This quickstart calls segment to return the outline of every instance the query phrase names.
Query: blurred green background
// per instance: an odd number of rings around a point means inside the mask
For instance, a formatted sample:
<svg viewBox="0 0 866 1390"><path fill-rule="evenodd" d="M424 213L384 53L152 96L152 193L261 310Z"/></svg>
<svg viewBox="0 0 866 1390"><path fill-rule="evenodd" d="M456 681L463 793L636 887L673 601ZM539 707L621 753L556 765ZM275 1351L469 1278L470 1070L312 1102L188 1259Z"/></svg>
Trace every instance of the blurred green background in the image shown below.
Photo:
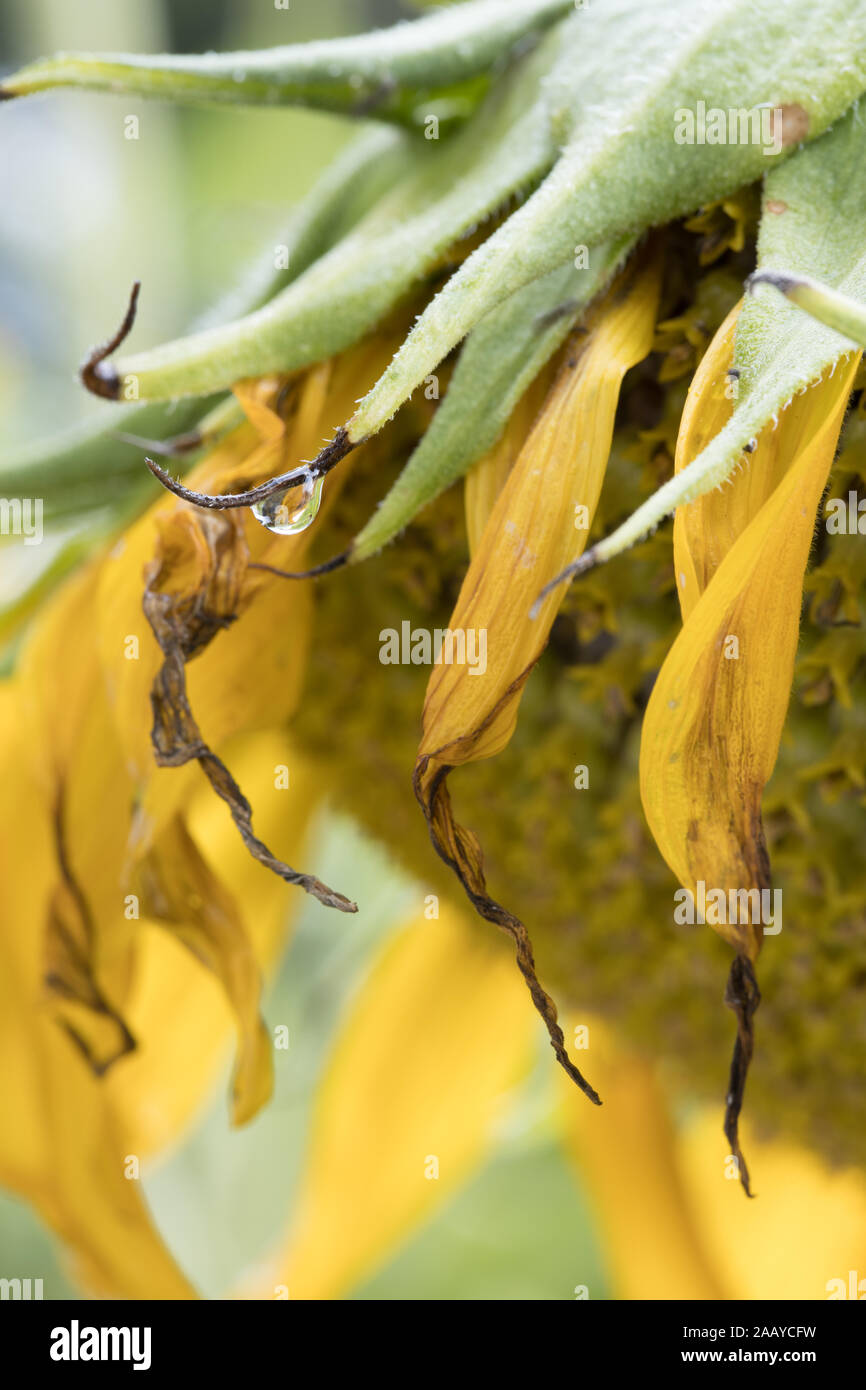
<svg viewBox="0 0 866 1390"><path fill-rule="evenodd" d="M179 334L254 262L271 256L289 211L351 134L347 123L321 114L275 110L187 110L125 97L62 92L4 108L0 179L7 194L0 202L0 453L91 415L111 412L79 387L75 368L90 346L114 330L134 278L143 282L135 347ZM285 1225L304 1150L311 1099L341 1012L364 976L373 949L418 900L418 892L346 821L326 814L318 826L310 869L328 881L350 882L362 909L349 931L308 904L266 1004L267 1019L289 1025L292 1049L279 1053L275 1101L247 1129L231 1133L225 1112L228 1069L194 1131L178 1151L145 1177L146 1190L168 1244L203 1295L219 1297L270 1248ZM575 1285L586 1284L596 1299L609 1290L586 1207L554 1142L550 1126L551 1070L541 1039L538 1073L517 1101L494 1160L354 1296L364 1299L571 1299ZM288 12L260 0L1 0L2 70L61 49L204 51L276 44L367 29L413 12L394 0L292 0ZM43 1278L46 1298L80 1297L49 1234L25 1206L0 1193L0 1276ZM7 548L3 562L6 595L19 582ZM139 115L140 139L124 139L124 116Z"/></svg>

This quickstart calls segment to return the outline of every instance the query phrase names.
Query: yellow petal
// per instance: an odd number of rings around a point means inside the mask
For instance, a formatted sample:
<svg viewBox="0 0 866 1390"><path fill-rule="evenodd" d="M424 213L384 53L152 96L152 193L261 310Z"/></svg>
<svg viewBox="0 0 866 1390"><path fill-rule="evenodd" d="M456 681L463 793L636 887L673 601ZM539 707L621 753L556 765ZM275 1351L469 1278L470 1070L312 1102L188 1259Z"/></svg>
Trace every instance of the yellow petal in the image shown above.
<svg viewBox="0 0 866 1390"><path fill-rule="evenodd" d="M122 1017L131 971L131 928L123 914L122 866L133 787L122 764L107 710L91 619L99 571L93 563L61 588L36 626L19 660L24 752L42 794L43 812L54 849L49 898L38 936L43 956L44 988L53 998L55 1016L63 1021L95 1068L102 1071L134 1044Z"/></svg>
<svg viewBox="0 0 866 1390"><path fill-rule="evenodd" d="M775 764L789 699L798 635L803 583L819 501L829 474L860 354L838 363L838 369L793 399L756 442L750 465L723 494L682 521L677 540L678 585L700 597L683 601L685 623L655 683L644 720L640 756L641 795L649 827L668 865L698 906L697 922L705 921L737 950L724 1000L736 1013L737 1035L728 1086L724 1129L746 1193L750 1193L749 1173L738 1138L738 1120L753 1047L752 1019L760 998L753 967L770 921L770 870L761 814L763 792ZM712 349L700 383L718 410L719 353ZM684 421L685 444L678 454L684 464L695 445L695 400ZM729 339L730 318L718 336Z"/></svg>
<svg viewBox="0 0 866 1390"><path fill-rule="evenodd" d="M540 588L583 549L589 532L577 522L591 524L609 456L620 385L626 370L650 351L658 297L659 269L655 262L643 269L631 265L588 319L586 335L573 339L552 390L500 494L465 579L450 624L452 630L487 632L487 666L482 678L470 676L467 665L443 664L434 667L426 696L420 758L457 764L494 755L508 743L517 718L520 689L542 650L564 593L549 594L534 621L528 614Z"/></svg>
<svg viewBox="0 0 866 1390"><path fill-rule="evenodd" d="M665 1093L652 1064L619 1044L603 1023L592 1019L585 1025L592 1052L593 1070L606 1099L601 1113L591 1113L570 1103L570 1095L563 1095L562 1116L566 1147L590 1200L616 1299L703 1300L731 1297L702 1238L700 1203L690 1200Z"/></svg>
<svg viewBox="0 0 866 1390"><path fill-rule="evenodd" d="M640 764L641 792L648 823L661 851L681 884L694 892L698 881L722 891L769 888L769 875L760 814L762 792L774 766L789 698L798 633L803 578L812 538L816 510L827 479L857 364L853 356L833 374L791 402L752 457L751 468L759 467L764 446L789 464L776 488L755 513L720 562L702 563L699 544L690 553L700 556L692 571L699 587L708 573L712 576L665 661L649 702L643 726ZM717 925L718 932L753 961L760 945L760 927L738 923ZM704 527L691 529L683 544L691 544L707 534ZM723 498L744 485L739 476Z"/></svg>
<svg viewBox="0 0 866 1390"><path fill-rule="evenodd" d="M766 429L730 486L709 493L676 511L674 525L674 557L678 595L684 620L688 617L722 560L783 477L791 459L794 439L790 422L782 429ZM712 438L727 424L733 410L736 382L729 374L733 358L735 332L741 304L734 307L714 337L695 374L687 396L676 444L675 469L678 473L703 451Z"/></svg>
<svg viewBox="0 0 866 1390"><path fill-rule="evenodd" d="M292 1299L338 1299L375 1271L432 1211L454 1193L480 1165L495 1140L496 1123L509 1103L509 1092L530 1068L532 1051L531 1028L518 979L503 944L480 932L464 915L441 902L438 920L420 916L388 941L345 1020L319 1090L297 1210L287 1251L259 1281L259 1296L273 1297L275 1287L286 1286Z"/></svg>
<svg viewBox="0 0 866 1390"><path fill-rule="evenodd" d="M718 1115L704 1106L684 1124L680 1140L681 1171L690 1200L700 1215L700 1231L708 1251L735 1298L756 1299L823 1300L866 1296L866 1230L866 1181L859 1170L831 1169L815 1155L787 1141L749 1137L749 1148L756 1153L756 1168L761 1174L755 1203L744 1203L718 1152Z"/></svg>
<svg viewBox="0 0 866 1390"><path fill-rule="evenodd" d="M828 476L859 359L858 354L791 402L763 432L731 486L680 509L675 527L675 565L684 623L655 683L644 720L640 758L641 797L649 826L662 854L685 890L697 898L698 915L736 949L725 1000L737 1013L737 1037L728 1088L725 1131L748 1194L749 1175L739 1143L737 1125L753 1045L752 1018L760 998L753 968L768 920L770 870L761 815L763 791L775 764L789 698L798 635L803 579L812 538L816 510ZM677 447L677 468L683 468L727 417L730 408L726 388L736 309L721 327L696 376L684 415Z"/></svg>
<svg viewBox="0 0 866 1390"><path fill-rule="evenodd" d="M181 816L177 816L162 832L138 866L133 886L138 887L143 911L151 919L170 927L195 958L219 979L237 1020L238 1048L232 1087L234 1124L245 1124L271 1096L273 1082L273 1062L269 1037L259 1011L261 980L259 968L235 897L207 865Z"/></svg>
<svg viewBox="0 0 866 1390"><path fill-rule="evenodd" d="M631 264L588 318L586 334L568 345L554 386L500 493L468 571L449 628L475 640L475 657L485 654L487 663L435 665L428 685L414 785L438 852L454 869L479 913L513 936L518 961L560 1064L597 1104L599 1099L568 1058L554 1005L537 978L531 943L525 925L488 896L477 838L454 822L445 778L453 766L495 755L506 746L515 728L522 689L542 651L565 590L561 588L545 597L534 620L528 616L539 591L584 545L599 496L610 450L620 385L625 371L650 351L659 293L659 264L655 257Z"/></svg>
<svg viewBox="0 0 866 1390"><path fill-rule="evenodd" d="M467 473L464 485L466 526L470 555L474 557L480 546L484 531L498 497L517 459L545 399L552 381L552 368L541 371L516 405L499 440Z"/></svg>
<svg viewBox="0 0 866 1390"><path fill-rule="evenodd" d="M278 860L253 829L251 805L226 765L204 740L189 701L185 666L241 613L250 593L247 587L248 553L241 527L231 514L186 511L175 512L163 526L154 559L146 572L144 610L164 657L150 694L153 717L152 740L157 764L172 769L196 762L217 795L229 806L238 832L253 858L288 882L300 886L328 906L354 913L356 906L315 878ZM145 805L138 815L139 864L146 844L150 853L158 837Z"/></svg>
<svg viewBox="0 0 866 1390"><path fill-rule="evenodd" d="M142 610L145 567L153 560L159 525L179 510L175 499L161 494L158 501L120 538L103 560L99 573L95 618L99 635L99 648L113 722L124 752L124 762L136 780L143 783L155 769L150 736L152 721L149 693L162 659ZM255 447L256 437L251 427L245 424L232 432L190 476L194 486L204 486L243 467L243 461ZM191 768L187 780L194 780Z"/></svg>

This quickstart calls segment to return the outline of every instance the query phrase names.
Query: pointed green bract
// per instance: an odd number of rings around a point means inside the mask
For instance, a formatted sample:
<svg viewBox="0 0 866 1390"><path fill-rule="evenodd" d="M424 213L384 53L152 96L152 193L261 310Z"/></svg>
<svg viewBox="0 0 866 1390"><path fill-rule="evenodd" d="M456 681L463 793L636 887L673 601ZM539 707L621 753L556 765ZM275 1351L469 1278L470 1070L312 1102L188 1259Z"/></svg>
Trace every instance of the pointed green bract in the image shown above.
<svg viewBox="0 0 866 1390"><path fill-rule="evenodd" d="M789 153L795 142L817 138L866 88L866 7L857 0L829 0L819 8L809 0L711 0L605 0L563 22L565 49L547 83L547 97L563 151L552 173L527 203L475 252L426 311L399 353L349 423L349 439L362 440L379 430L411 392L481 317L528 281L571 259L576 246L588 246L679 217L756 179ZM725 113L725 143L709 143L709 111ZM728 113L733 112L736 143L730 143ZM738 112L757 114L741 130Z"/></svg>
<svg viewBox="0 0 866 1390"><path fill-rule="evenodd" d="M740 314L736 331L734 368L739 373L736 406L728 424L696 459L655 493L623 525L585 554L589 564L612 558L648 534L677 507L694 500L724 482L740 464L744 449L794 396L855 348L851 340L803 315L794 305L766 290L748 297ZM866 192L866 131L856 107L828 133L767 176L758 245L758 267L818 279L859 305L866 308L866 252L862 232Z"/></svg>
<svg viewBox="0 0 866 1390"><path fill-rule="evenodd" d="M545 28L573 8L573 0L478 0L383 30L350 37L277 47L268 50L199 55L62 54L33 64L3 81L1 95L11 98L62 86L129 93L192 103L302 105L350 114L371 114L410 125L423 125L436 99L443 103L442 114L467 114L485 88L490 69L522 39Z"/></svg>
<svg viewBox="0 0 866 1390"><path fill-rule="evenodd" d="M586 268L561 267L523 288L483 320L466 339L445 397L433 420L393 487L353 544L350 563L364 560L395 537L421 509L459 478L496 443L520 397L563 342L592 298L604 287L627 252L627 244L592 248Z"/></svg>
<svg viewBox="0 0 866 1390"><path fill-rule="evenodd" d="M120 396L124 379L134 377L139 399L150 399L208 392L229 386L241 378L294 369L323 359L350 346L371 329L403 295L428 275L453 245L512 197L537 184L556 158L543 82L558 48L559 29L555 29L505 75L472 120L447 142L405 136L404 175L342 242L260 310L234 323L138 355L118 359L110 370Z"/></svg>

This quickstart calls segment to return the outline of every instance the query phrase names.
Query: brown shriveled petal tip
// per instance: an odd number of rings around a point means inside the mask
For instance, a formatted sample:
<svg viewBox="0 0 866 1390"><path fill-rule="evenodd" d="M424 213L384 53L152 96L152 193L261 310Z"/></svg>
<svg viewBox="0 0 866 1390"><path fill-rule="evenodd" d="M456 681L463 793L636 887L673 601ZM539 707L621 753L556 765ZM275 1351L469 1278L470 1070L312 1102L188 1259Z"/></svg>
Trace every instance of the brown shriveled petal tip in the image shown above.
<svg viewBox="0 0 866 1390"><path fill-rule="evenodd" d="M84 386L92 393L106 399L117 400L120 394L120 379L112 366L102 366L106 359L126 340L134 325L141 282L135 281L132 288L126 314L115 335L106 342L94 348L80 369L80 378Z"/></svg>
<svg viewBox="0 0 866 1390"><path fill-rule="evenodd" d="M504 931L514 943L517 964L526 983L536 1010L544 1023L557 1060L565 1072L594 1105L602 1106L601 1098L569 1057L554 1002L544 989L538 977L531 940L525 924L488 894L481 864L480 848L472 835L458 825L453 816L447 782L451 767L443 764L431 771L431 757L419 759L413 778L414 792L425 816L432 844L437 854L456 874L473 906L482 918Z"/></svg>
<svg viewBox="0 0 866 1390"><path fill-rule="evenodd" d="M341 426L334 437L312 461L246 491L233 494L209 494L191 490L174 478L152 458L146 456L145 463L155 478L169 491L183 500L203 508L218 510L253 506L280 492L314 478L324 476L362 441L350 441L347 429Z"/></svg>
<svg viewBox="0 0 866 1390"><path fill-rule="evenodd" d="M594 546L562 571L543 587L529 611L530 618L534 620L538 615L545 599L551 592L561 585L569 582L596 567L600 562L597 550Z"/></svg>
<svg viewBox="0 0 866 1390"><path fill-rule="evenodd" d="M252 807L225 764L204 741L189 702L186 681L186 664L238 617L240 589L246 562L237 545L243 546L241 528L229 518L223 516L196 521L209 552L209 568L193 591L173 592L162 587L170 570L163 545L147 572L142 608L164 658L150 689L152 715L151 744L158 767L178 767L196 760L215 793L225 802L246 849L254 859L289 884L299 886L325 906L347 913L357 913L358 905L311 874L297 871L273 854L253 830Z"/></svg>
<svg viewBox="0 0 866 1390"><path fill-rule="evenodd" d="M760 1003L761 997L753 965L745 955L739 954L732 963L725 994L725 1003L735 1011L737 1022L737 1036L731 1063L724 1123L724 1132L730 1146L731 1153L736 1157L741 1184L747 1196L752 1198L748 1168L739 1143L739 1118L743 1103L745 1087L754 1044L753 1017Z"/></svg>

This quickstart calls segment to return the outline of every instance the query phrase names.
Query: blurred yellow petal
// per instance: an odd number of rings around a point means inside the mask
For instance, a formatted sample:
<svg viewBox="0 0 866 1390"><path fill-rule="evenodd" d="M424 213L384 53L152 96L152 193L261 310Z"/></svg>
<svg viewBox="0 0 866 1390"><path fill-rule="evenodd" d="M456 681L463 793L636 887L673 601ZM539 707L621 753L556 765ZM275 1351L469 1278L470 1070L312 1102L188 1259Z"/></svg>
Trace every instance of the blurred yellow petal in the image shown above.
<svg viewBox="0 0 866 1390"><path fill-rule="evenodd" d="M717 1108L701 1105L674 1126L666 1093L653 1066L617 1042L605 1025L591 1019L588 1026L596 1072L607 1102L600 1115L570 1105L565 1093L561 1110L566 1146L593 1206L603 1252L612 1279L614 1296L621 1299L825 1299L831 1294L850 1297L850 1271L863 1271L866 1246L866 1181L857 1170L833 1170L809 1151L783 1140L762 1140L747 1130L748 1145L761 1176L756 1202L743 1203L735 1168L720 1151Z"/></svg>
<svg viewBox="0 0 866 1390"><path fill-rule="evenodd" d="M694 1209L700 1213L700 1231L707 1248L735 1298L813 1300L866 1296L866 1245L866 1180L860 1171L849 1169L833 1170L811 1152L783 1140L763 1140L752 1134L748 1140L760 1178L755 1202L743 1203L732 1175L719 1158L718 1116L704 1107L683 1125L679 1148L684 1183Z"/></svg>
<svg viewBox="0 0 866 1390"><path fill-rule="evenodd" d="M421 915L387 942L347 1015L319 1088L305 1169L287 1250L257 1282L257 1295L272 1298L277 1287L286 1286L292 1299L338 1299L371 1275L481 1165L495 1140L497 1122L507 1108L512 1088L528 1072L532 1054L532 1029L520 987L504 944L490 939L465 916L442 902L438 920Z"/></svg>
<svg viewBox="0 0 866 1390"><path fill-rule="evenodd" d="M538 981L531 943L524 923L488 896L477 838L454 821L445 777L454 766L495 755L506 746L515 728L522 689L543 649L565 591L561 587L544 599L534 620L529 615L537 595L585 543L598 500L609 455L620 385L626 370L650 352L659 294L659 263L655 256L631 263L588 318L585 336L575 338L566 349L562 366L544 407L499 495L465 579L449 627L475 641L476 658L484 651L485 663L435 665L428 685L414 786L438 853L456 872L478 912L513 937L519 964L560 1064L597 1104L599 1098L567 1056L553 1003ZM486 506L485 494L478 493L478 507Z"/></svg>
<svg viewBox="0 0 866 1390"><path fill-rule="evenodd" d="M630 1300L711 1300L735 1296L720 1277L701 1228L702 1205L691 1197L681 1169L681 1159L665 1093L650 1062L622 1047L600 1021L583 1021L591 1044L593 1072L606 1099L600 1114L572 1105L570 1093L563 1096L561 1111L567 1149L591 1202L601 1245L612 1283L614 1298ZM718 1120L715 1116L716 1151L718 1147Z"/></svg>
<svg viewBox="0 0 866 1390"><path fill-rule="evenodd" d="M135 784L124 765L111 717L89 617L97 576L92 568L60 594L22 660L22 688L28 692L32 744L45 779L45 812L54 833L57 880L44 921L45 981L54 994L54 1016L66 1026L100 1076L137 1045L128 1019L142 918L167 923L202 965L218 974L239 1021L239 1040L233 1111L236 1124L249 1119L270 1095L271 1049L258 1014L260 972L235 899L201 857L178 811L143 851ZM166 540L171 561L189 589L197 621L206 627L209 615L232 611L244 571L230 543L208 542L213 529L235 538L236 527L220 518L200 524L190 512L179 512ZM69 670L89 677L65 708L65 673Z"/></svg>
<svg viewBox="0 0 866 1390"><path fill-rule="evenodd" d="M210 869L189 832L182 816L170 822L138 867L135 885L139 886L143 908L148 917L170 927L195 958L219 979L237 1020L238 1046L232 1086L234 1124L244 1124L270 1097L273 1085L273 1060L269 1037L259 1011L261 976L236 898Z"/></svg>
<svg viewBox="0 0 866 1390"><path fill-rule="evenodd" d="M46 987L53 995L55 1015L62 1019L96 1070L103 1070L134 1045L122 1017L131 966L131 925L124 917L122 865L133 787L119 757L119 748L108 716L91 618L99 571L92 563L60 590L37 623L21 654L19 665L24 754L41 791L43 812L54 847L49 900L39 933Z"/></svg>
<svg viewBox="0 0 866 1390"><path fill-rule="evenodd" d="M138 1181L126 1172L128 1153L100 1080L96 1078L69 1035L58 1024L43 1002L43 925L53 877L54 846L39 787L26 763L17 690L8 685L0 687L0 739L4 772L0 801L0 881L3 885L4 910L0 917L0 947L4 964L0 974L0 1045L9 1063L0 1070L0 1105L5 1119L0 1138L0 1182L32 1201L77 1261L83 1281L96 1292L114 1297L184 1299L196 1296L153 1228ZM22 847L26 848L27 873L21 873Z"/></svg>

